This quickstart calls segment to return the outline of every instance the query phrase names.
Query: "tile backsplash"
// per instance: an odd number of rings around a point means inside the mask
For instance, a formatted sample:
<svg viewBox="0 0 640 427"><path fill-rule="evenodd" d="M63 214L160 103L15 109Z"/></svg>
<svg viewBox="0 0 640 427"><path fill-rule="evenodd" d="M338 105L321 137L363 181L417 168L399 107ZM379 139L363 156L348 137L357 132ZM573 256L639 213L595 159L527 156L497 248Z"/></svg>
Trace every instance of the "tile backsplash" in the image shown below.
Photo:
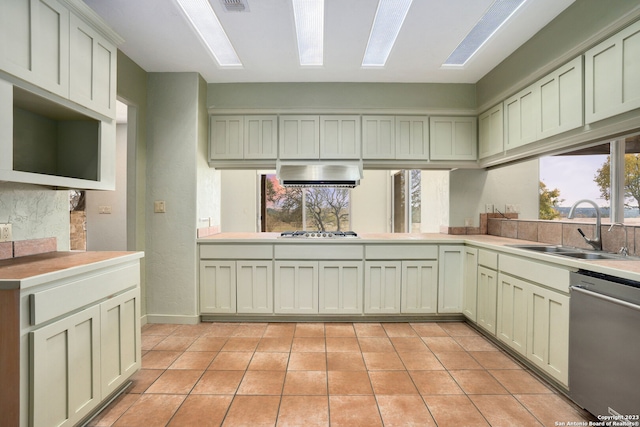
<svg viewBox="0 0 640 427"><path fill-rule="evenodd" d="M540 221L511 219L488 217L487 234L548 244L569 246L586 249L591 249L590 245L584 240L578 231L578 228L582 229L586 236L591 238L595 233L595 224L582 222ZM626 246L630 255L637 255L640 251L640 245L636 251L636 241L640 241L640 227L630 226L615 226L609 232L610 224L601 225L601 235L603 243L603 250L609 252L618 252L622 247Z"/></svg>

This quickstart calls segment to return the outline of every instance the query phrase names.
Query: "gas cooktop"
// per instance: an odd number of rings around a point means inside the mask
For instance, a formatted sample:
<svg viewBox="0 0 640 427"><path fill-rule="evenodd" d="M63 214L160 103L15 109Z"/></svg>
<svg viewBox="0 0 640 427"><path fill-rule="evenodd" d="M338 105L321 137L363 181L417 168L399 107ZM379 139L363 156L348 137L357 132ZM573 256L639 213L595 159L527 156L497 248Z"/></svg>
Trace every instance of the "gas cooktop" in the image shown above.
<svg viewBox="0 0 640 427"><path fill-rule="evenodd" d="M357 234L352 231L286 231L281 233L280 237L287 238L357 238Z"/></svg>

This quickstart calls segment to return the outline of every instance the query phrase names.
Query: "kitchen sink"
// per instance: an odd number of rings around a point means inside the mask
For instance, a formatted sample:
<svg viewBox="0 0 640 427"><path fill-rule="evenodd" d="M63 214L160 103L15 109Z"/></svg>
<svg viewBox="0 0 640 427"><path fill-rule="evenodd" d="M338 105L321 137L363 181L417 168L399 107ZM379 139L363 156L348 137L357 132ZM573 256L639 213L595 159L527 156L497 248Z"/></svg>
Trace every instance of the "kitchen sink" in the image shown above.
<svg viewBox="0 0 640 427"><path fill-rule="evenodd" d="M592 260L638 260L638 258L605 252L584 250L576 248L553 245L530 245L524 244L522 245L507 245L511 247L531 251L553 255L564 256L577 259Z"/></svg>
<svg viewBox="0 0 640 427"><path fill-rule="evenodd" d="M558 246L534 245L509 245L509 246L538 252L549 253L564 253L572 251L575 249Z"/></svg>

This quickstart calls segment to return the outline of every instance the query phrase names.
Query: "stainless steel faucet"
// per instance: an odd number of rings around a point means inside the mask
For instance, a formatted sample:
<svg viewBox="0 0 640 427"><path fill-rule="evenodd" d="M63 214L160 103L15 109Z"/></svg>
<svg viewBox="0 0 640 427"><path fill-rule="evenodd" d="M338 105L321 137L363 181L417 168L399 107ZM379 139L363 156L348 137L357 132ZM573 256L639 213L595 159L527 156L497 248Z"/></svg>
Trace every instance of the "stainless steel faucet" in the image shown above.
<svg viewBox="0 0 640 427"><path fill-rule="evenodd" d="M595 209L596 213L596 228L594 238L592 239L587 238L582 230L578 227L578 231L587 243L592 246L595 250L602 251L601 226L601 214L598 205L594 201L587 199L583 199L574 203L567 217L569 219L573 219L575 214L575 210L578 205L583 203L587 203L592 205Z"/></svg>
<svg viewBox="0 0 640 427"><path fill-rule="evenodd" d="M608 229L609 233L615 226L619 226L623 229L625 240L625 244L621 248L618 253L625 256L628 256L628 236L627 231L624 224L619 222L615 222L611 224L611 225Z"/></svg>

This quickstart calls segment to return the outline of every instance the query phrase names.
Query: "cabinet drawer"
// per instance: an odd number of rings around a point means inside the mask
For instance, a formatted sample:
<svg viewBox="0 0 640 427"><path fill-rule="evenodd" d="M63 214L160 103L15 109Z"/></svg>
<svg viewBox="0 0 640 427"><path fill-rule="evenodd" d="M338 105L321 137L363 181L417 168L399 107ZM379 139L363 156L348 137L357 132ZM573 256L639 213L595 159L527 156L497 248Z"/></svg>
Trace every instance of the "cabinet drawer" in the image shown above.
<svg viewBox="0 0 640 427"><path fill-rule="evenodd" d="M232 244L204 244L200 246L200 259L273 259L273 245L254 245Z"/></svg>
<svg viewBox="0 0 640 427"><path fill-rule="evenodd" d="M478 264L487 267L491 269L497 270L498 266L498 254L495 252L479 249L478 252Z"/></svg>
<svg viewBox="0 0 640 427"><path fill-rule="evenodd" d="M139 285L139 264L136 264L100 274L86 276L80 279L45 290L30 295L30 321L32 325L37 325L118 293L122 291Z"/></svg>
<svg viewBox="0 0 640 427"><path fill-rule="evenodd" d="M561 292L569 293L569 275L570 271L568 270L538 262L530 261L522 258L500 254L500 271L509 275L519 277L532 282L543 285Z"/></svg>
<svg viewBox="0 0 640 427"><path fill-rule="evenodd" d="M275 259L291 259L334 260L351 259L360 260L363 258L363 245L324 244L302 245L287 245L276 245L274 251Z"/></svg>
<svg viewBox="0 0 640 427"><path fill-rule="evenodd" d="M396 260L406 260L413 259L417 260L432 259L438 259L438 245L391 245L385 244L383 245L368 245L365 247L366 259Z"/></svg>

